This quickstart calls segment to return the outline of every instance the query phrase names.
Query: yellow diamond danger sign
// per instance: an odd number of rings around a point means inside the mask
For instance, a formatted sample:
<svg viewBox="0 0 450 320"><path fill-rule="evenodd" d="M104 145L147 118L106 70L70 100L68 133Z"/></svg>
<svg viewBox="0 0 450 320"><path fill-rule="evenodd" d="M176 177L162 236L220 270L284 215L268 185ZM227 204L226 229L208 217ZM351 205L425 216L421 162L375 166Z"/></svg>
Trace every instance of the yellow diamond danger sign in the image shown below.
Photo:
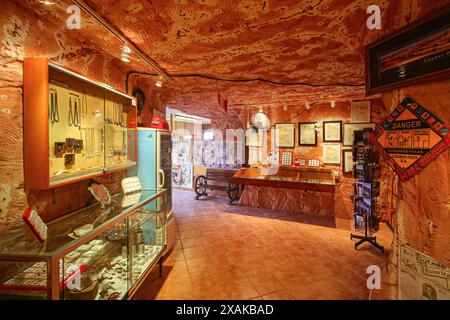
<svg viewBox="0 0 450 320"><path fill-rule="evenodd" d="M420 171L450 146L450 139L449 128L438 118L417 103L411 98L408 97L402 101L377 130L377 136L376 141L382 149L384 155L388 161L395 169L400 179L406 180L412 177Z"/></svg>

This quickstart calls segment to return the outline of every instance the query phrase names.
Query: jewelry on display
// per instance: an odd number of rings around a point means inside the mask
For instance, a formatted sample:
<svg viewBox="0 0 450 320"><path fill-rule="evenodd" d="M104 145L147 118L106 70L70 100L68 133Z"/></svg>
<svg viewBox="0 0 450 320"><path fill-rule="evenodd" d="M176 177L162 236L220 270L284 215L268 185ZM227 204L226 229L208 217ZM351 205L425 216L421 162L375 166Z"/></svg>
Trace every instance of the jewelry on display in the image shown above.
<svg viewBox="0 0 450 320"><path fill-rule="evenodd" d="M75 142L74 149L76 153L80 153L83 149L83 140L79 139L81 140L76 139Z"/></svg>
<svg viewBox="0 0 450 320"><path fill-rule="evenodd" d="M84 90L83 95L83 99L81 105L81 117L84 118L86 117L88 111L87 96L86 92Z"/></svg>
<svg viewBox="0 0 450 320"><path fill-rule="evenodd" d="M55 122L59 122L60 118L59 115L58 102L57 93L56 89L50 89L50 120L53 125Z"/></svg>
<svg viewBox="0 0 450 320"><path fill-rule="evenodd" d="M65 150L68 154L69 153L73 152L75 143L75 139L71 138L66 138L65 146Z"/></svg>
<svg viewBox="0 0 450 320"><path fill-rule="evenodd" d="M65 166L71 166L75 164L75 154L67 154L64 156L65 160Z"/></svg>
<svg viewBox="0 0 450 320"><path fill-rule="evenodd" d="M65 143L63 142L55 142L55 147L54 145L55 151L55 153L54 151L56 157L62 157L65 151Z"/></svg>

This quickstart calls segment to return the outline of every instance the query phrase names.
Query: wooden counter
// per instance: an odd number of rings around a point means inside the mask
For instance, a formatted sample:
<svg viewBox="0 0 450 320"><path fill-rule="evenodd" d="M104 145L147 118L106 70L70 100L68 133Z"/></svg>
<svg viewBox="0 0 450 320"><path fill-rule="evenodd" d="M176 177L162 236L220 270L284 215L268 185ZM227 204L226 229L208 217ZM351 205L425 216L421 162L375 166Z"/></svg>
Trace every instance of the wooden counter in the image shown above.
<svg viewBox="0 0 450 320"><path fill-rule="evenodd" d="M335 181L332 175L331 176L332 169L322 168L311 168L289 167L267 168L260 167L258 168L242 168L233 176L232 181L237 184L280 188L305 190L323 192L330 192L334 193L335 189Z"/></svg>
<svg viewBox="0 0 450 320"><path fill-rule="evenodd" d="M242 168L232 177L232 182L237 184L246 185L240 199L239 204L252 207L273 209L294 212L325 216L335 216L335 191L336 185L331 168L317 168L285 167L271 168L260 167L256 168Z"/></svg>

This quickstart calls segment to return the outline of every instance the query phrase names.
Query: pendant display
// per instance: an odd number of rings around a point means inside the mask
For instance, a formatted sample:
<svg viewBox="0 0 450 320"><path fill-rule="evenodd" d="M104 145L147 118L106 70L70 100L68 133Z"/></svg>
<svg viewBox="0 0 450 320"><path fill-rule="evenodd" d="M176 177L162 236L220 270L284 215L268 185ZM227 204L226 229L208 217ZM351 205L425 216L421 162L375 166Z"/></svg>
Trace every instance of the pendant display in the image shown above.
<svg viewBox="0 0 450 320"><path fill-rule="evenodd" d="M75 164L75 154L66 154L64 157L64 161L65 161L64 163L66 167L67 167L71 166Z"/></svg>
<svg viewBox="0 0 450 320"><path fill-rule="evenodd" d="M63 142L55 142L54 149L55 150L54 153L56 157L62 157L65 151L65 143Z"/></svg>
<svg viewBox="0 0 450 320"><path fill-rule="evenodd" d="M65 149L66 153L70 153L74 151L75 141L75 139L71 138L66 138L65 147Z"/></svg>

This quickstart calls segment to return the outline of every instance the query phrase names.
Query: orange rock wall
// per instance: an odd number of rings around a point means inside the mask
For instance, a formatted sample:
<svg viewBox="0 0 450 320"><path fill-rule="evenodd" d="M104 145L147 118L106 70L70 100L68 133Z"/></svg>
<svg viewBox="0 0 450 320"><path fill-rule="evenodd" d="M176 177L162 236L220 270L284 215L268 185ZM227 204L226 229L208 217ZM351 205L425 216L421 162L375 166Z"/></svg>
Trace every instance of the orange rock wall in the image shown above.
<svg viewBox="0 0 450 320"><path fill-rule="evenodd" d="M450 262L450 159L450 148L436 159L421 172L410 180L399 184L399 199L397 215L398 223L392 253L390 257L390 281L392 285L396 285L397 264L398 256L397 247L399 243L407 244L415 249L424 253L449 266ZM429 111L439 117L446 123L450 124L450 116L448 102L450 98L450 80L407 87L383 94L383 101L392 111L404 97L409 96L425 107Z"/></svg>
<svg viewBox="0 0 450 320"><path fill-rule="evenodd" d="M24 190L23 159L22 81L23 77L23 57L46 57L99 81L104 82L125 92L125 70L123 66L118 60L97 51L90 43L82 42L77 32L72 33L64 29L64 25L56 26L32 12L20 7L9 1L4 1L1 6L0 23L0 131L0 237L8 233L22 228L21 214L26 206L32 206L37 208L44 220L48 221L92 203L94 200L88 192L86 182L77 183L55 189L54 194L50 191ZM124 173L118 173L99 179L114 193L120 190L120 180ZM154 105L154 101L159 100L156 94L150 100L149 107Z"/></svg>
<svg viewBox="0 0 450 320"><path fill-rule="evenodd" d="M266 107L264 110L271 121L271 124L289 122L295 123L296 127L295 132L295 148L280 148L280 151L294 151L294 158L319 159L322 161L323 155L322 151L323 135L323 121L342 120L344 124L351 122L351 104L348 102L338 102L335 108L331 108L329 103L313 105L311 109L300 112L305 108L303 106L295 107L288 107L288 111L283 111L283 106L278 106ZM353 193L354 180L351 175L347 174L341 177L337 186L335 194L331 199L324 193L320 193L314 198L323 199L315 206L301 205L308 198L303 191L286 190L284 189L268 188L260 197L270 198L271 204L267 204L269 200L265 200L263 207L314 214L322 214L326 211L331 215L341 218L351 218L353 211L353 205L350 197ZM298 146L298 122L318 122L320 126L317 146ZM371 122L378 125L382 120L387 111L386 107L381 99L371 99ZM243 195L242 204L256 205L256 197L254 188L247 188ZM336 165L326 164L325 167L334 169L342 174L342 165ZM384 191L380 198L382 204L387 200L387 195ZM268 137L268 146L271 142L271 134L269 130ZM246 120L246 115L243 110L240 116ZM348 150L352 147L345 147L341 144L342 150ZM325 206L329 206L333 208L327 211ZM308 208L314 209L314 211L306 212ZM260 206L263 206L262 200L260 200ZM250 112L250 117L255 111ZM380 211L380 215L385 214Z"/></svg>
<svg viewBox="0 0 450 320"><path fill-rule="evenodd" d="M335 196L333 193L321 192L316 192L304 190L296 190L280 188L261 187L251 186L245 186L245 189L240 199L239 204L241 205L262 208L272 209L291 212L323 216L335 217Z"/></svg>

